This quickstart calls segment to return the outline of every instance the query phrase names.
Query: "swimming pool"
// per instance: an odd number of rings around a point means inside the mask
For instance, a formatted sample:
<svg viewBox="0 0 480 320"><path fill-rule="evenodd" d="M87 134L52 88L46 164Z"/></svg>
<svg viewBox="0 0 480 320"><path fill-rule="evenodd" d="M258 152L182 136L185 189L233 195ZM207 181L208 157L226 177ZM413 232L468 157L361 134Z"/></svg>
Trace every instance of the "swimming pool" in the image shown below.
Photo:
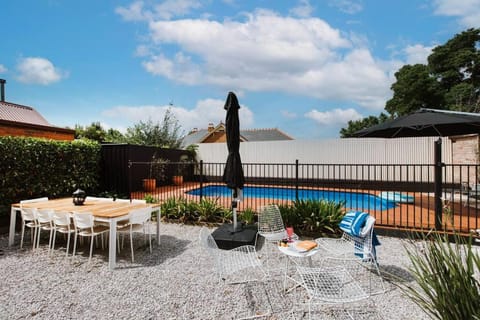
<svg viewBox="0 0 480 320"><path fill-rule="evenodd" d="M395 203L367 193L333 191L325 190L298 189L298 198L302 200L312 199L313 200L329 200L337 202L345 201L345 207L349 209L360 210L385 210L396 207ZM258 198L271 199L292 200L296 200L296 192L295 188L265 187L259 187L245 186L243 189L243 198ZM210 185L204 187L191 190L185 193L192 195L196 195L228 197L232 195L232 190L223 185Z"/></svg>

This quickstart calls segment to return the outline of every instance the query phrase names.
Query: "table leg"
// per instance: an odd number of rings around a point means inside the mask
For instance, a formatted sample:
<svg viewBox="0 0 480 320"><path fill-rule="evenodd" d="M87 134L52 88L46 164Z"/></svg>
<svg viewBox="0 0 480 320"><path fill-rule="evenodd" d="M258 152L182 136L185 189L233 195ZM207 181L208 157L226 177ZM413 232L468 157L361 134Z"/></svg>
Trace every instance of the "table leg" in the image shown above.
<svg viewBox="0 0 480 320"><path fill-rule="evenodd" d="M116 261L116 233L117 223L116 219L110 219L109 226L110 226L109 239L109 269L111 270L115 269Z"/></svg>
<svg viewBox="0 0 480 320"><path fill-rule="evenodd" d="M11 207L10 225L9 230L9 236L8 245L9 247L13 245L14 243L15 230L16 218L17 208Z"/></svg>

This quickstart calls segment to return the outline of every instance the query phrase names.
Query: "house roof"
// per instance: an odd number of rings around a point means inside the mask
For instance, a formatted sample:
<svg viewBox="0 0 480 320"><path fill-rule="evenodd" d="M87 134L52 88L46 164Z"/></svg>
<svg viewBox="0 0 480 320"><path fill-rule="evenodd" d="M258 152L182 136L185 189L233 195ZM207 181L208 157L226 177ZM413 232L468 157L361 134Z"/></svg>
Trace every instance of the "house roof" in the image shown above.
<svg viewBox="0 0 480 320"><path fill-rule="evenodd" d="M52 125L44 118L33 108L28 106L21 105L3 101L0 101L0 120L37 125L51 127Z"/></svg>
<svg viewBox="0 0 480 320"><path fill-rule="evenodd" d="M293 138L288 135L280 130L276 128L270 128L266 129L258 129L240 130L240 137L242 141L266 141L289 140L293 140ZM188 145L201 143L211 134L219 129L223 129L225 124L221 123L210 132L208 129L200 129L196 131L185 136L183 140L182 146L188 146Z"/></svg>

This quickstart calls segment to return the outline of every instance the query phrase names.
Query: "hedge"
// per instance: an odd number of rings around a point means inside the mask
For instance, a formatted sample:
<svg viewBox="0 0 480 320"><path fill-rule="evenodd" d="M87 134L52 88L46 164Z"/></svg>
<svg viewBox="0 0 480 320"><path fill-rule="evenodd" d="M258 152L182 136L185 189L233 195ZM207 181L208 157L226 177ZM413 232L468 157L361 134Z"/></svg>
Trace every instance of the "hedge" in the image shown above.
<svg viewBox="0 0 480 320"><path fill-rule="evenodd" d="M77 140L70 142L58 141L34 138L14 137L0 137L0 215L9 211L10 205L24 199L46 196L50 198L56 198L64 196L70 196L76 188L84 189L88 194L97 191L99 185L100 167L100 143L84 140Z"/></svg>

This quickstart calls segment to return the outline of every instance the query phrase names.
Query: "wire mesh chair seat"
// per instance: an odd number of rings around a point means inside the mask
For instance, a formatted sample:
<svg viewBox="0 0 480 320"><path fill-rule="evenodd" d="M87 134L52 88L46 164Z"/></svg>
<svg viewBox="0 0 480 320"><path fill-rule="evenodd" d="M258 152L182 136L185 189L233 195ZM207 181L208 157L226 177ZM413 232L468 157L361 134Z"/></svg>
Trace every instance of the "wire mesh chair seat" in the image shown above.
<svg viewBox="0 0 480 320"><path fill-rule="evenodd" d="M352 235L344 231L340 238L318 238L315 240L320 248L323 252L324 256L336 259L340 261L355 260L365 263L370 263L374 268L380 279L382 289L379 293L385 292L385 288L378 264L373 240L374 234L374 228L375 218L369 216L364 226L361 231L359 236Z"/></svg>
<svg viewBox="0 0 480 320"><path fill-rule="evenodd" d="M308 267L297 265L297 271L301 279L301 286L305 289L308 296L308 306L309 318L311 318L312 309L312 305L316 303L321 304L330 305L341 304L345 305L368 299L370 295L369 291L362 287L355 277L347 267L340 266Z"/></svg>
<svg viewBox="0 0 480 320"><path fill-rule="evenodd" d="M258 230L257 237L259 235L265 238L266 241L271 242L275 242L287 238L287 234L280 210L276 204L272 204L264 206L260 207L260 212L258 216ZM293 236L294 239L298 239L298 236L294 235Z"/></svg>
<svg viewBox="0 0 480 320"><path fill-rule="evenodd" d="M254 268L260 270L263 279L266 275L266 274L263 270L261 261L259 260L254 246L248 245L241 246L230 250L219 249L213 237L207 228L203 227L200 232L199 238L201 246L206 250L213 259L215 269L220 279L226 281L229 277L239 273L245 269ZM249 272L244 272L243 275L247 276L244 280L229 282L230 283L240 283L259 279L255 278L250 280L247 279L250 274Z"/></svg>

